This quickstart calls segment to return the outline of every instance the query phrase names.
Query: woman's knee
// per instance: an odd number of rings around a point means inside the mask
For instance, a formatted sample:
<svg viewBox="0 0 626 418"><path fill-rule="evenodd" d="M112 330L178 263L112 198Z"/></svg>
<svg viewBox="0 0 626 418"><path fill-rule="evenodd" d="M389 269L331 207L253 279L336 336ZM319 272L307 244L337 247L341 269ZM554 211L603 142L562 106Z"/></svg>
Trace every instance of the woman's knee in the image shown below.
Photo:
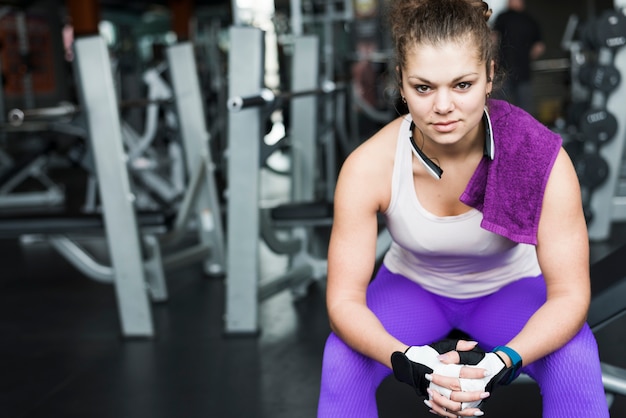
<svg viewBox="0 0 626 418"><path fill-rule="evenodd" d="M367 384L369 381L371 386L375 388L385 376L391 373L386 367L372 359L357 352L344 343L337 335L333 333L329 337L326 343L323 359L322 372L322 379L324 383L330 386L337 386L340 388L348 386L353 387L358 384Z"/></svg>
<svg viewBox="0 0 626 418"><path fill-rule="evenodd" d="M335 334L331 334L326 344L322 369L322 376L318 409L318 417L357 418L377 417L376 396L376 390L382 380L392 372L381 364L353 350L340 340Z"/></svg>
<svg viewBox="0 0 626 418"><path fill-rule="evenodd" d="M528 366L527 371L539 384L543 399L543 416L547 418L554 418L579 416L581 411L585 411L585 416L597 418L608 418L608 408L606 402L602 380L602 375L596 341L589 327L585 325L576 336L560 349Z"/></svg>
<svg viewBox="0 0 626 418"><path fill-rule="evenodd" d="M597 343L593 334L586 324L569 342L559 349L536 362L528 368L530 374L538 380L557 380L562 382L558 386L566 387L571 384L578 385L578 382L586 382L598 384L601 380L601 373Z"/></svg>

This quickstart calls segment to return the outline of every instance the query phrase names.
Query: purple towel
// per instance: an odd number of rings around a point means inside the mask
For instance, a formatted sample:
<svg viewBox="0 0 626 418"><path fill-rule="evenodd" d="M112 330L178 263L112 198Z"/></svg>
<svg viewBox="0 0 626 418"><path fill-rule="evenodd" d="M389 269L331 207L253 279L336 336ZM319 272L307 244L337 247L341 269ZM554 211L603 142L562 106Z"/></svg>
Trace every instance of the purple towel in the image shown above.
<svg viewBox="0 0 626 418"><path fill-rule="evenodd" d="M553 165L560 149L562 141L560 136L550 130L524 111L504 101L490 100L488 106L492 123L495 148L494 160L483 158L460 198L462 202L481 211L483 215L481 226L485 229L520 243L537 245L537 234L545 188Z"/></svg>

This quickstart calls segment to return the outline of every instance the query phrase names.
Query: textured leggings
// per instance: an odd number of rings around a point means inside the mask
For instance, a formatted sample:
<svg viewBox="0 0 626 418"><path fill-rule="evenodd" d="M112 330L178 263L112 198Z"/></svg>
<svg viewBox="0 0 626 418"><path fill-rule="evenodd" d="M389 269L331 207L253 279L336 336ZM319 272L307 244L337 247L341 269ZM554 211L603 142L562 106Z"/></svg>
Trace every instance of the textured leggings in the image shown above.
<svg viewBox="0 0 626 418"><path fill-rule="evenodd" d="M542 276L523 279L508 285L491 295L470 299L455 299L439 296L426 291L422 287L399 275L394 274L382 266L367 291L367 303L389 333L408 345L424 345L443 339L454 329L466 333L486 351L511 340L523 327L529 318L545 301L545 285ZM538 383L543 399L543 418L575 417L598 418L610 417L604 393L596 341L587 324L572 340L560 349L521 369ZM318 414L318 418L377 418L376 390L384 378L391 374L391 369L354 351L335 335L331 334L325 346Z"/></svg>

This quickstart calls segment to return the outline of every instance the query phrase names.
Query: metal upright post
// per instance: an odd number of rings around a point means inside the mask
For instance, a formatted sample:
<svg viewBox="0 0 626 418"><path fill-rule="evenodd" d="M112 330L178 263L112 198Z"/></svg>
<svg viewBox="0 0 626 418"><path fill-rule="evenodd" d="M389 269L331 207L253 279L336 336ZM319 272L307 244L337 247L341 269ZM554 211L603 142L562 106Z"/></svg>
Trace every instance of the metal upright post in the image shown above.
<svg viewBox="0 0 626 418"><path fill-rule="evenodd" d="M96 173L99 182L107 242L115 275L115 286L123 336L151 337L154 333L149 298L147 293L140 235L133 203L134 197L131 190L126 155L124 150L118 104L114 86L108 49L104 40L99 36L77 38L74 44L75 55L74 67L80 102L87 124L89 135L89 142L94 160Z"/></svg>
<svg viewBox="0 0 626 418"><path fill-rule="evenodd" d="M259 199L260 191L259 178L261 137L262 139L261 108L253 107L236 112L230 112L228 116L227 209L227 271L225 332L235 334L258 333L259 281L259 236L260 228ZM264 35L261 30L250 27L230 27L229 80L229 97L258 95L263 87L264 61Z"/></svg>
<svg viewBox="0 0 626 418"><path fill-rule="evenodd" d="M199 236L201 243L211 248L210 257L205 261L204 268L206 273L212 275L223 274L225 269L224 237L219 200L215 178L215 165L211 155L209 144L209 135L206 124L204 108L193 47L188 41L171 46L167 50L167 55L175 99L181 135L183 139L189 178L193 178L194 174L205 165L203 178L196 199L196 207Z"/></svg>
<svg viewBox="0 0 626 418"><path fill-rule="evenodd" d="M6 123L5 98L4 92L4 88L0 88L0 124ZM11 162L11 159L7 156L1 148L0 150L0 169L4 169L6 167L2 167L3 163ZM0 145L4 146L4 141L6 137L6 132L3 128L0 132ZM4 86L4 77L2 71L0 71L0 86ZM0 68L2 68L2 58L0 55Z"/></svg>
<svg viewBox="0 0 626 418"><path fill-rule="evenodd" d="M298 36L302 35L303 31L302 1L300 0L290 0L290 6L291 28L293 35Z"/></svg>
<svg viewBox="0 0 626 418"><path fill-rule="evenodd" d="M26 13L23 11L16 12L16 31L19 53L25 57L31 52L30 49L27 27ZM25 72L22 75L22 80L24 92L23 94L24 104L24 108L29 109L35 107L35 100L33 88L32 68L27 68Z"/></svg>
<svg viewBox="0 0 626 418"><path fill-rule="evenodd" d="M294 201L312 201L316 199L315 187L317 182L318 171L316 165L319 161L318 154L318 114L317 110L318 96L310 95L291 99L291 123L290 132L292 151L292 197ZM301 36L294 39L294 53L292 61L292 82L291 87L292 91L305 91L319 88L319 41L317 36Z"/></svg>

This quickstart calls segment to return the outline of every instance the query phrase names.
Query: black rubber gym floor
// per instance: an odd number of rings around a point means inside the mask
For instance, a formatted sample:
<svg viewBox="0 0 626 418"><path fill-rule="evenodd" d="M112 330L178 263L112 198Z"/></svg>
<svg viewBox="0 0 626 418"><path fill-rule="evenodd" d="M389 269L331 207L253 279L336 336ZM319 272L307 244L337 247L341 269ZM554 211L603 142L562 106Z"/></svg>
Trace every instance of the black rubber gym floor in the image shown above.
<svg viewBox="0 0 626 418"><path fill-rule="evenodd" d="M324 305L324 285L316 284L304 299L294 301L287 291L262 303L261 314L262 332L257 338L226 338L222 333L224 280L204 278L198 265L177 271L168 278L170 301L153 307L157 337L152 340L124 340L120 335L113 287L86 279L48 246L37 243L25 246L14 240L2 240L0 247L0 416L7 418L144 418L203 417L294 418L315 416L323 345L329 331ZM541 417L539 393L535 384L516 384L500 390L486 406L486 417ZM408 387L389 379L381 387L378 395L381 418L432 417ZM603 360L625 368L626 320L620 319L597 334ZM626 240L625 225L616 225L612 241L593 246L592 256L598 257L608 252L622 239ZM617 396L611 409L612 417L626 417L626 399Z"/></svg>

